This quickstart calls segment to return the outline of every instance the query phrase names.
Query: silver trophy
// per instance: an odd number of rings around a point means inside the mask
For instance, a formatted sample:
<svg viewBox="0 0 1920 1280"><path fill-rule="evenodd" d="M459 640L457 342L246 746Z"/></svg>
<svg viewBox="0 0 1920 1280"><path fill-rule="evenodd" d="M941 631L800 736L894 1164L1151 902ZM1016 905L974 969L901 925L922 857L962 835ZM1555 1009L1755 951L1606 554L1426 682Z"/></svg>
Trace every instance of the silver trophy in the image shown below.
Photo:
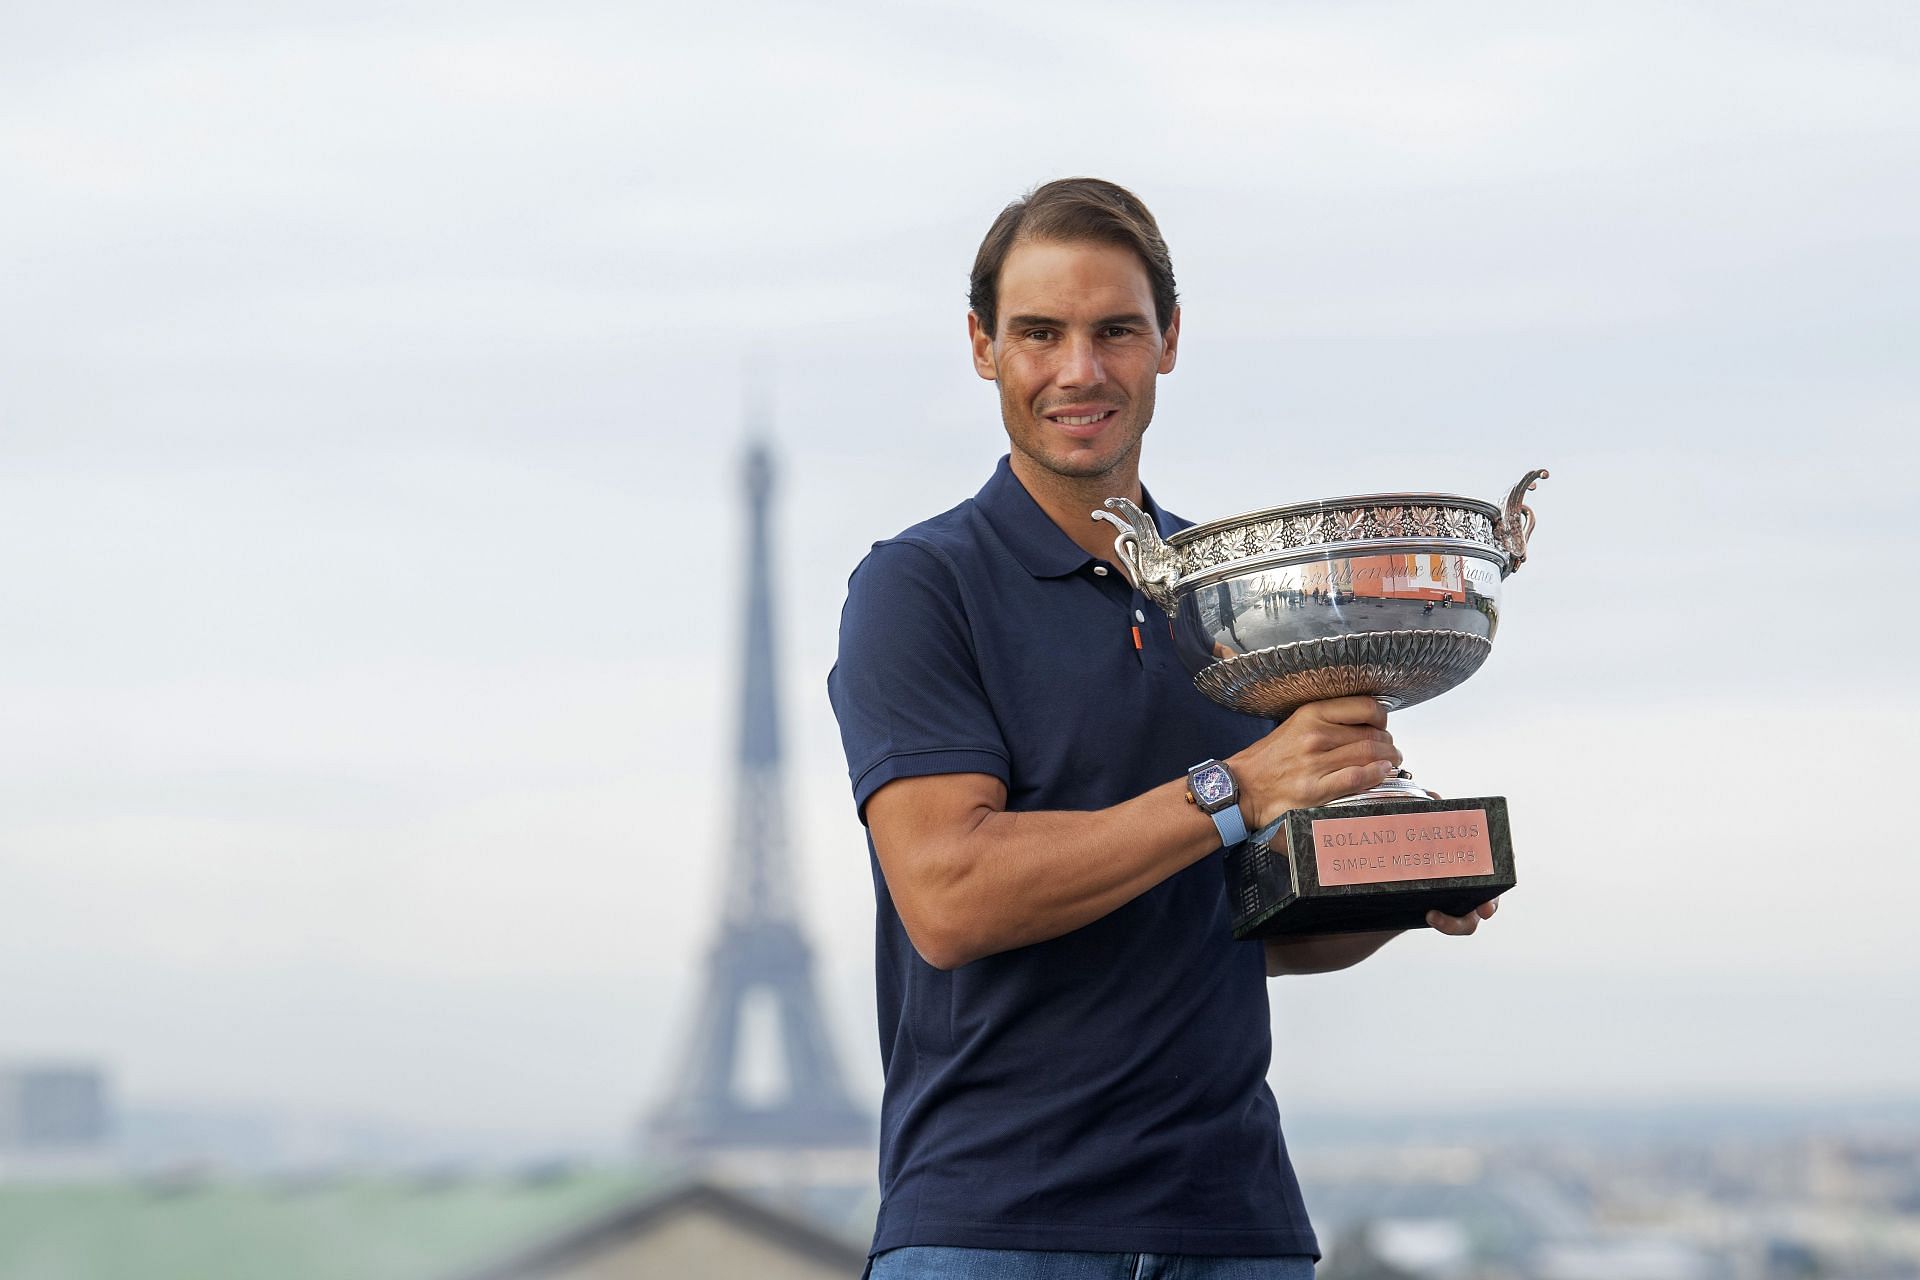
<svg viewBox="0 0 1920 1280"><path fill-rule="evenodd" d="M1179 654L1201 692L1222 706L1278 720L1307 702L1350 695L1371 695L1392 711L1428 700L1464 681L1486 661L1499 623L1503 580L1524 562L1535 519L1524 498L1548 472L1538 468L1516 483L1502 506L1447 494L1411 493L1343 498L1267 509L1198 525L1162 540L1151 518L1126 498L1110 498L1092 517L1116 526L1115 552L1137 587L1167 614ZM1504 798L1440 801L1403 771L1370 790L1311 810L1293 810L1229 852L1227 870L1237 937L1417 926L1430 908L1460 915L1515 883Z"/></svg>

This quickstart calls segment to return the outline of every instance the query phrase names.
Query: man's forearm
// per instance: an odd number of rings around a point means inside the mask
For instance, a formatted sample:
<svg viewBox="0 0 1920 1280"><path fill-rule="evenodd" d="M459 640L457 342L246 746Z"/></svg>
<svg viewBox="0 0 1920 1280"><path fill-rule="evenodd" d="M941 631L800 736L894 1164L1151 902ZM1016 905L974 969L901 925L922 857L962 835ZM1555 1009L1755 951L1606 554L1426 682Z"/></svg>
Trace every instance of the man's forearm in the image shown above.
<svg viewBox="0 0 1920 1280"><path fill-rule="evenodd" d="M1186 800L1186 781L1178 778L1113 807L1089 812L1008 812L1006 782L990 774L956 773L901 778L884 784L867 799L865 815L893 902L913 944L930 963L943 968L1060 936L1102 917L1220 847L1212 819ZM1385 711L1372 699L1354 697L1307 704L1263 738L1230 757L1246 825L1370 787L1397 766L1400 757L1384 727Z"/></svg>
<svg viewBox="0 0 1920 1280"><path fill-rule="evenodd" d="M1055 938L1099 919L1220 847L1212 820L1185 800L1185 781L1176 780L1113 807L1096 811L1011 812L983 806L975 823L928 840L913 852L910 874L916 883L911 911L896 891L895 898L916 948L934 966L949 969L985 956ZM883 850L883 869L894 879Z"/></svg>

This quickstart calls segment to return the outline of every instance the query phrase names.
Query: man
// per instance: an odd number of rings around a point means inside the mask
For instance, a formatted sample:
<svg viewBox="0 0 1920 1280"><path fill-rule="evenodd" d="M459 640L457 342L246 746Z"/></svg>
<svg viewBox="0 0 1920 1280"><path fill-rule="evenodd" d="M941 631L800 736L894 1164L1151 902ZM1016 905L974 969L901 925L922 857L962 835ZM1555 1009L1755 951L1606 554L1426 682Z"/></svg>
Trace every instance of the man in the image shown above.
<svg viewBox="0 0 1920 1280"><path fill-rule="evenodd" d="M1318 1254L1265 1081L1271 1051L1265 976L1341 969L1371 955L1391 934L1341 935L1263 945L1231 940L1219 849L1287 810L1367 789L1399 766L1381 707L1364 697L1309 704L1277 726L1216 707L1193 688L1161 617L1112 562L1111 529L1089 517L1109 495L1133 498L1168 535L1187 524L1157 507L1138 479L1142 438L1152 419L1157 378L1175 368L1181 322L1169 255L1152 216L1131 192L1095 179L1050 182L1006 209L989 229L973 268L968 324L975 371L996 384L1011 451L977 497L875 546L850 580L837 665L828 679L875 873L877 986L886 1081L881 1138L882 1203L872 1248L874 1280L933 1277L1299 1280ZM1211 817L1191 800L1187 773L1218 760L1238 785L1237 803ZM1493 904L1466 918L1428 917L1442 932L1470 934Z"/></svg>

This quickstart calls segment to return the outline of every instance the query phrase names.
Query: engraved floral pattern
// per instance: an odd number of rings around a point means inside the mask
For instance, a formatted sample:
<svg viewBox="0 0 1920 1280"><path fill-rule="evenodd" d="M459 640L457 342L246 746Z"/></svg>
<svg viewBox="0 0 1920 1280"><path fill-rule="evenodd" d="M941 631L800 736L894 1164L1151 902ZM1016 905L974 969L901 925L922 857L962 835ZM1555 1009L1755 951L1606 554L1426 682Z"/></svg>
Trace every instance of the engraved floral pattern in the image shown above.
<svg viewBox="0 0 1920 1280"><path fill-rule="evenodd" d="M1510 553L1512 541L1484 512L1436 502L1425 504L1359 504L1258 519L1216 530L1194 540L1176 542L1182 576L1189 576L1244 560L1322 545L1380 538L1436 538L1471 542L1498 553Z"/></svg>

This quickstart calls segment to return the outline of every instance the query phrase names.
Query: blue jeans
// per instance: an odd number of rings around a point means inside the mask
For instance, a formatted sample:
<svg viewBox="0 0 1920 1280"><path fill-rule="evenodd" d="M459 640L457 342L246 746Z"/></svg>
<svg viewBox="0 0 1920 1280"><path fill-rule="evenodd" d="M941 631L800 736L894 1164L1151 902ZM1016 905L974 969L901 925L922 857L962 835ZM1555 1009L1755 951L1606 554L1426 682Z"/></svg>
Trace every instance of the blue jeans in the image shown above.
<svg viewBox="0 0 1920 1280"><path fill-rule="evenodd" d="M1060 1252L913 1246L889 1250L871 1259L869 1280L1313 1280L1313 1259L1304 1255L1229 1257L1129 1253Z"/></svg>

